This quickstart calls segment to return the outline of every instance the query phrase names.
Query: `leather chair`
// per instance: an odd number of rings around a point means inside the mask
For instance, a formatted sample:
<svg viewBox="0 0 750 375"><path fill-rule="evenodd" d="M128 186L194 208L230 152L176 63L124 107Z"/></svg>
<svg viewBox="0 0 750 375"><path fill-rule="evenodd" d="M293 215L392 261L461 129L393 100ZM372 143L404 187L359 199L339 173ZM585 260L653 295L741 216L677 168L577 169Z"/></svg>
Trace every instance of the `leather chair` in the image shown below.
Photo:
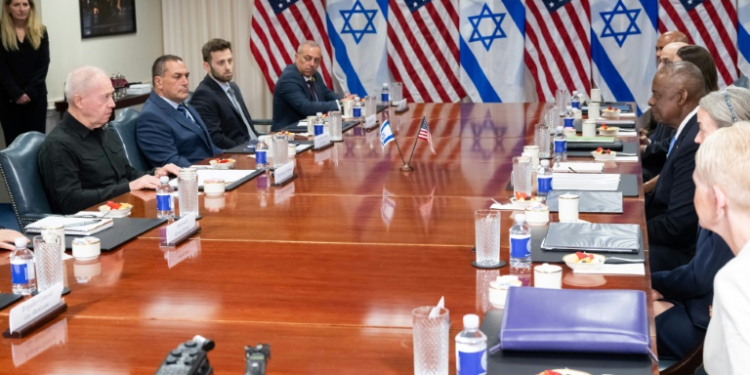
<svg viewBox="0 0 750 375"><path fill-rule="evenodd" d="M17 137L11 145L4 150L0 151L0 169L11 199L12 205L21 229L26 225L52 213L50 205L43 187L38 165L38 153L45 138L44 134L37 132L27 132Z"/></svg>
<svg viewBox="0 0 750 375"><path fill-rule="evenodd" d="M140 113L136 110L131 108L125 108L120 112L115 120L109 123L109 127L119 138L123 146L126 158L131 166L140 171L147 171L151 169L148 162L143 155L137 143L136 130L137 120Z"/></svg>
<svg viewBox="0 0 750 375"><path fill-rule="evenodd" d="M691 375L696 374L696 371L703 365L703 343L702 343L684 358L678 361L660 360L659 367L660 375Z"/></svg>

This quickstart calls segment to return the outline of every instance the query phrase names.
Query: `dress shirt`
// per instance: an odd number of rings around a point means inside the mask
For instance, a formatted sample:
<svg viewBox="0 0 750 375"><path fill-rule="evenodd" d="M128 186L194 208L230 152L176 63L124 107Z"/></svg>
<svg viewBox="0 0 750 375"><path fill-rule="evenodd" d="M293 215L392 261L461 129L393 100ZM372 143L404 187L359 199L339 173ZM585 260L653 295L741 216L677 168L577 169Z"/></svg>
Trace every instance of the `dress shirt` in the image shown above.
<svg viewBox="0 0 750 375"><path fill-rule="evenodd" d="M91 131L67 112L62 122L49 133L39 151L38 162L44 188L51 207L54 213L63 214L72 214L130 191L128 183L148 173L133 168L127 161L121 142L113 131L99 128Z"/></svg>
<svg viewBox="0 0 750 375"><path fill-rule="evenodd" d="M698 107L695 107L683 120L675 133L673 138L671 139L675 140L678 139L682 131L693 116L697 114ZM671 146L669 150L670 152L671 150Z"/></svg>
<svg viewBox="0 0 750 375"><path fill-rule="evenodd" d="M750 369L750 280L747 273L750 268L750 241L740 251L737 256L718 272L714 282L713 315L709 324L704 344L704 362L707 373L711 375L724 375L747 374Z"/></svg>

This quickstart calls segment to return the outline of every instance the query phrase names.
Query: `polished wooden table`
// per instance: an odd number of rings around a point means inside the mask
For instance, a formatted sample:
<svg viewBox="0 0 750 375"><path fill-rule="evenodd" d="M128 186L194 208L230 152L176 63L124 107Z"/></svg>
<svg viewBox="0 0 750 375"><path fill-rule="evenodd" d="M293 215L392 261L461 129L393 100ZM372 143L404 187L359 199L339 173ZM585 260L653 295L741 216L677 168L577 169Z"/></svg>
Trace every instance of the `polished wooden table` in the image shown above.
<svg viewBox="0 0 750 375"><path fill-rule="evenodd" d="M175 249L160 248L157 228L93 262L65 261L65 281L72 291L65 299L70 309L26 340L1 340L0 368L19 374L152 374L170 350L197 334L216 340L216 348L208 354L217 374L244 374L244 346L264 342L272 346L268 374L412 374L411 309L435 303L444 295L451 318L451 338L462 329L462 315L470 313L484 314L490 307L487 296L488 282L512 269L480 270L471 266L474 237L473 211L490 206L492 198L507 201L512 156L520 154L524 144L533 143L533 127L547 111L544 104L418 104L402 115L391 114L391 122L403 152L409 155L423 115L429 120L437 154L433 155L424 141L418 143L413 159L414 173L399 172L400 160L394 143L382 150L377 131L368 133L358 127L344 134L344 141L324 151L303 153L296 157L298 178L284 187L271 187L263 175L218 198L201 196L202 233ZM620 288L650 291L649 277L577 276L565 268L564 288ZM581 218L592 222L639 223L646 235L642 190L638 198L625 198L623 215L583 214ZM129 193L114 200L134 203L133 217L156 217L154 191ZM640 163L610 163L606 172L640 174ZM239 169L254 169L254 159L244 155L233 155ZM0 268L0 287L9 288L8 259ZM512 226L509 211L502 218L503 234ZM502 236L502 258L508 259L506 235ZM7 328L7 308L0 313L0 325ZM455 367L451 343L451 374Z"/></svg>

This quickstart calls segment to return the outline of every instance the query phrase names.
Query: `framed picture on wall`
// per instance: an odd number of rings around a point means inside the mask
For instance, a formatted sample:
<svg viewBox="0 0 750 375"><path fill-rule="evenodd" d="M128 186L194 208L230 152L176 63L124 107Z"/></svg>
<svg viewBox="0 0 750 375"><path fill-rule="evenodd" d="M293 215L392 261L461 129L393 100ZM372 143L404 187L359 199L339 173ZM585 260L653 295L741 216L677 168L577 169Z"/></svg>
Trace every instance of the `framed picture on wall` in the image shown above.
<svg viewBox="0 0 750 375"><path fill-rule="evenodd" d="M124 34L136 33L136 23L135 0L79 0L80 14L81 35L82 39Z"/></svg>

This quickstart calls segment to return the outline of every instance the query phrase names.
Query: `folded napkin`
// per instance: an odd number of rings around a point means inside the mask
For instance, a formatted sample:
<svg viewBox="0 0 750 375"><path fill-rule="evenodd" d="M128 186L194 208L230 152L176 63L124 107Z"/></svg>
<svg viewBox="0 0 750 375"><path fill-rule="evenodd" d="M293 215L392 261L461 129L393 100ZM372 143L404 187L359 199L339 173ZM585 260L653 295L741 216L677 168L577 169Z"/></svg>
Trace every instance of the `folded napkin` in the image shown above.
<svg viewBox="0 0 750 375"><path fill-rule="evenodd" d="M489 350L494 353L498 350L590 352L634 354L648 354L654 357L650 349L651 341L649 333L646 296L643 291L625 290L583 290L549 289L526 287L514 287L508 289L505 311L499 335L500 343Z"/></svg>
<svg viewBox="0 0 750 375"><path fill-rule="evenodd" d="M553 173L552 186L553 190L590 190L613 191L617 191L620 181L620 174L587 174L565 173Z"/></svg>

